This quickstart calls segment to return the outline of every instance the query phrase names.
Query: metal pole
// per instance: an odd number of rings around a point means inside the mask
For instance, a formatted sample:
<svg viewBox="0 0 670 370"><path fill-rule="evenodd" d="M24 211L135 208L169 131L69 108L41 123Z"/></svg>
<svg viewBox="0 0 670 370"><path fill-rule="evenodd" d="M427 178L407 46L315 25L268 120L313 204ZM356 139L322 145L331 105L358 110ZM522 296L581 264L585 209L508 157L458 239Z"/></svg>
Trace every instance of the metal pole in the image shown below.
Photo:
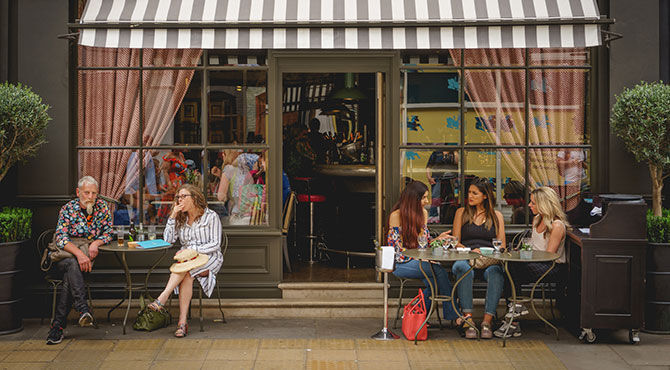
<svg viewBox="0 0 670 370"><path fill-rule="evenodd" d="M392 340L400 338L395 334L388 329L388 272L384 272L384 289L383 293L384 311L384 326L380 331L375 334L370 337L377 340Z"/></svg>

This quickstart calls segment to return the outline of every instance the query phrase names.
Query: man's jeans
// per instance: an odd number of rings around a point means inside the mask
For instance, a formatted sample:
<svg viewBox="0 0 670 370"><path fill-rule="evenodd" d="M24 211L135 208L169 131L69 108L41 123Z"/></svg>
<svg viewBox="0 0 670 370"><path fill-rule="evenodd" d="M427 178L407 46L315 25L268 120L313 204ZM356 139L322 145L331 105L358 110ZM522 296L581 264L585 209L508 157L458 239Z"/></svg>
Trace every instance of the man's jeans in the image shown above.
<svg viewBox="0 0 670 370"><path fill-rule="evenodd" d="M420 261L416 260L411 260L404 263L396 263L396 267L393 274L398 277L405 278L420 279L426 287L423 292L426 299L426 309L430 310L431 301L429 298L431 294L428 282L419 268ZM423 270L431 280L432 285L433 270L437 279L438 293L445 296L450 296L452 288L447 271L439 265L423 261L422 266ZM458 317L450 302L443 302L443 317L447 320L453 320Z"/></svg>
<svg viewBox="0 0 670 370"><path fill-rule="evenodd" d="M499 265L493 265L486 268L483 274L484 278L487 282L487 287L485 305L485 313L495 316L498 303L502 295L504 284L503 268ZM474 269L458 284L457 290L461 308L464 313L473 312L473 291ZM470 267L468 261L458 261L453 264L452 270L458 280Z"/></svg>
<svg viewBox="0 0 670 370"><path fill-rule="evenodd" d="M56 279L62 279L63 283L61 285L60 293L56 307L53 325L65 328L67 323L67 316L72 306L81 314L85 312L90 312L86 299L86 289L83 274L80 269L78 262L75 258L66 258L54 263L50 271Z"/></svg>

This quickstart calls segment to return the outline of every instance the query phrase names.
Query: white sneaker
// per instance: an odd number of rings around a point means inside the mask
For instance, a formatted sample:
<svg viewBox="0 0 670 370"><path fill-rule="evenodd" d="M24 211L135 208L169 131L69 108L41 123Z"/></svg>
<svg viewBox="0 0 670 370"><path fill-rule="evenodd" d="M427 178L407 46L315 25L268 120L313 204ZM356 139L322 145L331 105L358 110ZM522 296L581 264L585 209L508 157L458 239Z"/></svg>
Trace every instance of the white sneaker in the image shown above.
<svg viewBox="0 0 670 370"><path fill-rule="evenodd" d="M518 337L522 336L521 335L520 323L512 323L504 322L494 333L495 336L501 338ZM507 334L505 337L505 332L507 329Z"/></svg>
<svg viewBox="0 0 670 370"><path fill-rule="evenodd" d="M505 316L507 318L515 318L521 316L526 315L530 312L529 311L524 304L517 304L516 305L513 310L512 306L512 303L508 304L509 309Z"/></svg>

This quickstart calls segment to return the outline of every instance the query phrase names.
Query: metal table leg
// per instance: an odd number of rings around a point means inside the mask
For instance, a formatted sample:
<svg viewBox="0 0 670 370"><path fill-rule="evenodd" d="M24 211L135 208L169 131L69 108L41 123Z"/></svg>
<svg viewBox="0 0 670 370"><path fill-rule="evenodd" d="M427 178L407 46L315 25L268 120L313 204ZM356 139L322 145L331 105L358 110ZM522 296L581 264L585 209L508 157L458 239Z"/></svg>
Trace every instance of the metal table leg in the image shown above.
<svg viewBox="0 0 670 370"><path fill-rule="evenodd" d="M126 325L131 305L132 297L132 284L130 272L126 260L126 253L121 251L121 259L124 270L126 276L126 280L128 293L128 302L123 322L123 334L126 335Z"/></svg>
<svg viewBox="0 0 670 370"><path fill-rule="evenodd" d="M454 310L462 321L465 322L465 318L460 312L457 308L455 303L455 299L454 299L457 287L460 282L474 269L474 265L471 265L470 269L464 274L459 278L457 280L454 284L452 288L451 297L451 303ZM480 336L480 332L478 328L475 326L473 326L477 334L477 338L479 341Z"/></svg>
<svg viewBox="0 0 670 370"><path fill-rule="evenodd" d="M512 277L508 267L508 260L503 262L504 269L508 278L511 287L512 295L512 309L515 310L517 301L515 285ZM509 321L507 324L506 329L503 335L503 347L506 347L506 340L509 329L514 318L514 315L512 314L509 319Z"/></svg>
<svg viewBox="0 0 670 370"><path fill-rule="evenodd" d="M148 272L145 278L144 288L144 292L148 294L148 284L149 278L152 273L154 270L162 260L167 253L167 249L164 249L163 252L152 266Z"/></svg>
<svg viewBox="0 0 670 370"><path fill-rule="evenodd" d="M555 261L552 261L551 267L543 274L539 278L534 284L531 290L530 296L531 306L532 309L536 315L538 317L546 324L553 328L556 334L556 340L559 340L559 333L557 328L542 316L540 315L535 306L533 296L534 298L534 293L537 286L541 281L542 279L546 277L549 273L555 266Z"/></svg>
<svg viewBox="0 0 670 370"><path fill-rule="evenodd" d="M107 316L107 321L110 322L111 320L111 313L117 308L126 300L125 296L123 296L121 300L108 311ZM118 253L120 252L116 252L114 253L115 257L121 266L123 266L124 265L122 260L119 256ZM126 293L128 290L129 272L126 270L123 271L126 272Z"/></svg>
<svg viewBox="0 0 670 370"><path fill-rule="evenodd" d="M436 284L435 274L433 274L434 284L425 272L422 266L423 261L419 260L419 268L428 283L429 287L431 291L431 297L435 297L436 295L434 285L436 288L437 282ZM417 331L415 335L414 344L417 345L418 337L419 333L427 323L435 309L436 302L434 300L432 305L431 303L431 308L427 314L426 318Z"/></svg>

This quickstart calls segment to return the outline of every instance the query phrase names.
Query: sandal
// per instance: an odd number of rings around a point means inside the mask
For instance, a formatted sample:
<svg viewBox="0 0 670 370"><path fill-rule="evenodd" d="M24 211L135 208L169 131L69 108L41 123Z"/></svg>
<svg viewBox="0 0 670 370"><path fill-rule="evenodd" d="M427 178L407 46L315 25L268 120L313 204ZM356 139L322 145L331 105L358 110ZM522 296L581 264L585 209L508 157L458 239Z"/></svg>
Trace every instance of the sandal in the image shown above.
<svg viewBox="0 0 670 370"><path fill-rule="evenodd" d="M188 324L178 324L177 329L174 334L176 338L182 338L186 336L187 336L188 330Z"/></svg>
<svg viewBox="0 0 670 370"><path fill-rule="evenodd" d="M461 319L461 323L456 325L456 329L460 336L462 337L466 337L466 336L468 329L472 329L472 326L474 326L474 322L472 320L472 316L469 312L468 314L464 315L464 319Z"/></svg>
<svg viewBox="0 0 670 370"><path fill-rule="evenodd" d="M164 305L157 299L155 300L147 306L150 309L154 311L160 311L164 309Z"/></svg>
<svg viewBox="0 0 670 370"><path fill-rule="evenodd" d="M490 323L482 322L481 327L481 338L484 339L490 339L493 337L493 333L491 329L491 325Z"/></svg>

